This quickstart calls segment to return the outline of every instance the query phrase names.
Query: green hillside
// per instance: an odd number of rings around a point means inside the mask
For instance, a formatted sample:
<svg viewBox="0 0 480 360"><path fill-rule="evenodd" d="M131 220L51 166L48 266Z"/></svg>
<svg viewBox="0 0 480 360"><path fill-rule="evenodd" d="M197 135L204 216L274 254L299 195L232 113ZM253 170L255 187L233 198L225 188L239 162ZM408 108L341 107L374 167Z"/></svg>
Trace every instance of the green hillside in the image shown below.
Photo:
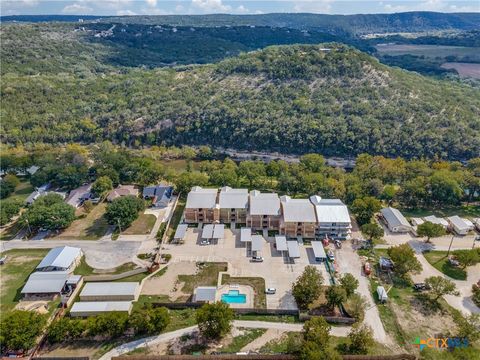
<svg viewBox="0 0 480 360"><path fill-rule="evenodd" d="M462 159L477 156L480 150L480 90L431 79L382 65L375 59L357 50L339 44L323 44L318 46L304 45L270 47L262 51L245 54L212 65L160 70L136 70L85 77L66 75L21 76L10 74L2 77L2 140L14 143L40 142L100 141L106 138L129 145L150 144L205 144L243 149L268 150L296 153L317 152L327 155L351 156L364 152L394 156L419 157L424 156Z"/></svg>

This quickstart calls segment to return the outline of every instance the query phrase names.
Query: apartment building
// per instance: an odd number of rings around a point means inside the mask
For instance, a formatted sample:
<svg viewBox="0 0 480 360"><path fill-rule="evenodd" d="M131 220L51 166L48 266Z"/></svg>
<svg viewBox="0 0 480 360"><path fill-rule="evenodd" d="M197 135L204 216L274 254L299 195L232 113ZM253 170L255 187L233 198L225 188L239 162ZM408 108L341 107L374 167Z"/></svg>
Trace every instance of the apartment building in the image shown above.
<svg viewBox="0 0 480 360"><path fill-rule="evenodd" d="M309 201L314 205L317 219L317 225L316 234L318 238L325 238L345 240L350 238L351 230L351 219L346 205L339 199L323 199L319 196L311 196Z"/></svg>
<svg viewBox="0 0 480 360"><path fill-rule="evenodd" d="M247 189L235 189L228 187L224 187L220 189L219 197L219 201L220 221L223 223L235 222L236 223L245 224L247 216L249 201L249 194Z"/></svg>
<svg viewBox="0 0 480 360"><path fill-rule="evenodd" d="M282 216L280 224L280 234L285 235L288 237L295 238L300 236L306 238L315 238L317 220L314 205L307 199L293 199L285 195L280 198L283 216Z"/></svg>
<svg viewBox="0 0 480 360"><path fill-rule="evenodd" d="M206 189L196 186L188 193L184 214L184 221L187 223L212 223L220 220L220 210L217 204L218 190L216 189Z"/></svg>
<svg viewBox="0 0 480 360"><path fill-rule="evenodd" d="M265 229L278 231L279 229L281 217L281 209L279 196L275 193L262 193L256 190L250 192L249 198L250 204L249 211L247 212L246 223L247 226L255 230L260 230Z"/></svg>

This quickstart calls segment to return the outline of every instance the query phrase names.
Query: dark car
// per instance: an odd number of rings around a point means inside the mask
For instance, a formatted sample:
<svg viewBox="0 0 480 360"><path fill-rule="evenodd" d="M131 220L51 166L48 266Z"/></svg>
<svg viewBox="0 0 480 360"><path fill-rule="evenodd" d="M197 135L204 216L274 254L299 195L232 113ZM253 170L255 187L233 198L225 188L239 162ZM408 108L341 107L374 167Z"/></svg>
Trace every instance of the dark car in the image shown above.
<svg viewBox="0 0 480 360"><path fill-rule="evenodd" d="M415 291L419 291L419 292L423 291L428 290L431 288L425 283L415 283L413 287Z"/></svg>

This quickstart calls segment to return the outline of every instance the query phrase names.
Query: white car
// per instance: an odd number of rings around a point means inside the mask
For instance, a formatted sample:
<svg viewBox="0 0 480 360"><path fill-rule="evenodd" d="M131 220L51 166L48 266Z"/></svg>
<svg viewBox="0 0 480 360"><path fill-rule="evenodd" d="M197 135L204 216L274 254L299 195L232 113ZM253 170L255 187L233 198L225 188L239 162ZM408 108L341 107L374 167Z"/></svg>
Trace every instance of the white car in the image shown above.
<svg viewBox="0 0 480 360"><path fill-rule="evenodd" d="M264 260L264 258L260 256L253 256L252 258L252 262L263 262Z"/></svg>
<svg viewBox="0 0 480 360"><path fill-rule="evenodd" d="M335 259L334 252L331 250L330 249L327 253L327 255L328 259L332 262L336 260Z"/></svg>
<svg viewBox="0 0 480 360"><path fill-rule="evenodd" d="M275 294L276 292L276 288L267 288L265 291L266 294Z"/></svg>
<svg viewBox="0 0 480 360"><path fill-rule="evenodd" d="M202 240L200 243L200 245L210 245L210 241L208 240Z"/></svg>

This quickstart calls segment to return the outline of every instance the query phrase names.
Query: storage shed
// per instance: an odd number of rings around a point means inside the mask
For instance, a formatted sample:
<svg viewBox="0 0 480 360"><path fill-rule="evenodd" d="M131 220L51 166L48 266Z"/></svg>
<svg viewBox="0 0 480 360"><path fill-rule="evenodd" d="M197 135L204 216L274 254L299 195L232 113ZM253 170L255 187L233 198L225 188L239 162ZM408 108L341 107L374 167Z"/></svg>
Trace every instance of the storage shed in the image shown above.
<svg viewBox="0 0 480 360"><path fill-rule="evenodd" d="M139 283L135 282L89 282L84 287L80 295L80 301L136 301L139 295L140 289Z"/></svg>
<svg viewBox="0 0 480 360"><path fill-rule="evenodd" d="M60 271L73 272L76 266L80 262L82 255L82 250L79 248L67 246L58 247L51 249L36 268L36 271Z"/></svg>
<svg viewBox="0 0 480 360"><path fill-rule="evenodd" d="M391 232L399 233L403 233L411 231L412 227L405 217L403 216L399 210L391 207L381 209L382 216L387 226Z"/></svg>
<svg viewBox="0 0 480 360"><path fill-rule="evenodd" d="M384 303L388 300L388 296L386 291L383 286L378 286L377 288L377 292L378 298L380 302Z"/></svg>
<svg viewBox="0 0 480 360"><path fill-rule="evenodd" d="M312 241L311 243L315 258L316 261L325 261L327 258L323 245L321 241Z"/></svg>
<svg viewBox="0 0 480 360"><path fill-rule="evenodd" d="M132 301L112 301L108 302L78 302L74 303L70 311L70 317L84 317L93 316L109 312L126 312L130 314L132 307Z"/></svg>

